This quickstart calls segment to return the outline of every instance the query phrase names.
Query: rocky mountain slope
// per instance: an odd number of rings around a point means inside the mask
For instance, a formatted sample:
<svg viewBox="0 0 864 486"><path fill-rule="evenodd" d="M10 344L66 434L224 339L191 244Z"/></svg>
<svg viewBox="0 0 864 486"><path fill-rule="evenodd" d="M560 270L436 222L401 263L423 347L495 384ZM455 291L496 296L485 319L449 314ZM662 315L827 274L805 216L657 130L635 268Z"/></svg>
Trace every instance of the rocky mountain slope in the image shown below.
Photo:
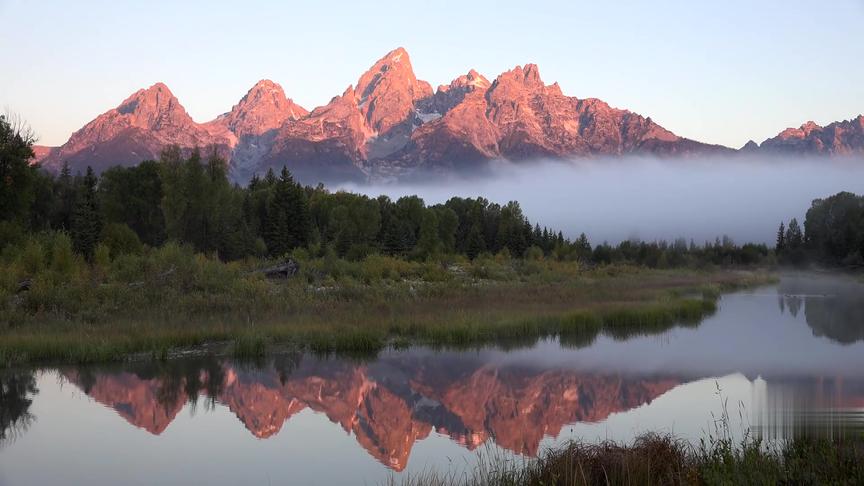
<svg viewBox="0 0 864 486"><path fill-rule="evenodd" d="M540 158L566 158L629 155L681 156L732 153L732 149L681 138L647 118L596 99L565 96L557 83L546 85L536 65L517 66L490 81L474 69L433 91L429 83L416 78L408 53L400 47L381 58L351 86L324 106L308 111L287 97L280 85L266 79L259 82L228 112L207 123L195 123L169 89L161 83L140 91L75 132L67 142L58 148L38 147L37 158L45 168L56 171L67 161L75 172L89 165L100 171L112 165L128 165L157 157L165 146L173 143L185 149L213 147L228 160L231 177L242 184L255 175L286 166L303 182L404 178L420 171L442 172L482 170L490 160L505 159L517 162ZM864 152L864 116L822 127L809 123L798 129L789 129L760 145L748 144L744 149L788 153L850 154Z"/></svg>
<svg viewBox="0 0 864 486"><path fill-rule="evenodd" d="M175 144L186 148L215 146L224 151L231 145L231 140L223 135L215 135L193 120L166 85L158 83L148 88L140 90L126 99L117 107L104 113L73 134L65 144L49 152L41 161L42 165L50 170L58 170L64 162L68 162L73 171L82 171L88 165L98 172L114 165L134 165L143 160L157 158L166 145Z"/></svg>
<svg viewBox="0 0 864 486"><path fill-rule="evenodd" d="M810 120L798 128L789 128L783 131L775 137L767 139L758 146L754 143L748 143L743 149L748 150L757 149L762 152L781 154L814 155L839 155L843 156L864 154L864 115L859 115L858 117L850 120L835 122L823 127Z"/></svg>

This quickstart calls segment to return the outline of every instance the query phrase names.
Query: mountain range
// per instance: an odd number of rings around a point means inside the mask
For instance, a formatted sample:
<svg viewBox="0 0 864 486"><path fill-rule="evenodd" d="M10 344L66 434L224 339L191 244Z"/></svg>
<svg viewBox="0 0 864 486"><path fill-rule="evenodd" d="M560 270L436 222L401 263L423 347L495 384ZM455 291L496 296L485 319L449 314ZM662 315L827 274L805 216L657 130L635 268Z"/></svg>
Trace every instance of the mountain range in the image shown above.
<svg viewBox="0 0 864 486"><path fill-rule="evenodd" d="M166 145L215 150L227 159L231 178L241 184L257 174L286 166L303 182L389 180L408 177L418 173L442 173L483 170L489 161L503 159L516 162L539 158L567 158L628 155L683 156L736 153L735 149L682 138L654 122L651 118L613 107L598 99L565 96L557 83L545 85L535 64L527 64L503 73L492 81L473 70L434 90L428 82L416 79L408 53L400 47L381 58L351 86L327 104L309 111L288 98L281 86L267 79L256 83L230 111L205 124L195 122L166 85L159 83L134 93L115 108L104 113L74 133L66 143L58 147L35 147L36 162L54 172L67 162L74 172L91 165L98 173L113 165L130 166L147 159L156 159ZM864 155L864 115L822 127L810 121L797 129L788 129L760 144L750 141L739 151L778 154Z"/></svg>

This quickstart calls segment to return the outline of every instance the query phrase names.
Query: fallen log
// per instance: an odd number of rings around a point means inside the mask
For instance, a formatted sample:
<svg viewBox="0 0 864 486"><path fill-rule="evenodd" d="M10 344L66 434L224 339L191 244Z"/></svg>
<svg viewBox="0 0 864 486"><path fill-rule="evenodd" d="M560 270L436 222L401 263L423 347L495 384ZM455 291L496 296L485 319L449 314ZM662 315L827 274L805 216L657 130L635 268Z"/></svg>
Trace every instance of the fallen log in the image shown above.
<svg viewBox="0 0 864 486"><path fill-rule="evenodd" d="M249 273L262 273L266 278L277 279L286 279L294 276L299 273L300 267L299 263L292 259L288 259L284 263L274 266L255 270Z"/></svg>
<svg viewBox="0 0 864 486"><path fill-rule="evenodd" d="M19 293L30 290L32 286L32 279L26 279L19 282L18 283L18 288L16 292L17 293Z"/></svg>

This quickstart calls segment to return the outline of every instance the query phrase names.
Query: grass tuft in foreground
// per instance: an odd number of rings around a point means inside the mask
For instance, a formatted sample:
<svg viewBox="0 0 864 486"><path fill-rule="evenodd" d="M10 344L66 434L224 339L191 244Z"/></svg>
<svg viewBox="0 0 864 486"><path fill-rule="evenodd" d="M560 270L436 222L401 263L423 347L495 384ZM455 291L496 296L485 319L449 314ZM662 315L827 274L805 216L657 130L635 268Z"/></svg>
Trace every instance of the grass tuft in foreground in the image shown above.
<svg viewBox="0 0 864 486"><path fill-rule="evenodd" d="M471 471L440 474L432 471L399 479L391 478L390 483L406 486L438 486L461 485L473 486L512 485L561 486L618 485L817 485L825 484L852 485L864 483L864 439L840 441L798 438L775 447L768 447L753 438L738 445L723 441L708 447L692 447L688 442L668 435L645 434L627 445L610 442L595 444L573 442L559 448L546 450L538 459L515 460L498 457L486 457Z"/></svg>

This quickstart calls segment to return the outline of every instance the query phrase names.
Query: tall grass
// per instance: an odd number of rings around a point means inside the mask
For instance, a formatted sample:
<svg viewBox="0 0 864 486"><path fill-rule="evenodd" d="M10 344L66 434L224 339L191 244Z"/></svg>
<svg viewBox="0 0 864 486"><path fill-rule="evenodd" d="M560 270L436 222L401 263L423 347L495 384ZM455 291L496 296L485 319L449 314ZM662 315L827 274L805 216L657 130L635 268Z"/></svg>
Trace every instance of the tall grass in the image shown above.
<svg viewBox="0 0 864 486"><path fill-rule="evenodd" d="M242 355L266 353L269 346L294 345L318 352L374 353L390 345L423 344L466 347L492 343L513 346L530 344L543 336L555 336L571 347L589 344L601 332L620 338L636 333L660 332L676 324L691 325L712 312L719 292L729 287L765 283L770 277L759 272L667 270L661 271L622 266L581 269L576 262L482 258L471 261L456 256L421 262L374 255L358 262L329 258L309 259L300 254L301 274L288 280L268 280L254 270L275 262L255 260L225 263L174 244L115 257L106 254L98 264L88 264L69 251L68 236L48 234L0 255L0 365L36 361L85 362L119 360L135 354L162 357L179 348L215 342L226 342L226 353ZM18 292L18 281L31 280L30 290Z"/></svg>
<svg viewBox="0 0 864 486"><path fill-rule="evenodd" d="M562 447L546 450L536 459L515 460L493 455L486 456L472 471L426 472L397 479L391 476L387 484L409 486L447 486L451 485L484 486L534 485L538 486L649 485L856 485L864 483L864 440L844 441L798 438L773 448L764 448L752 441L744 448L730 451L704 451L691 447L688 442L671 436L648 433L627 444L621 444L609 441L598 443L570 442Z"/></svg>
<svg viewBox="0 0 864 486"><path fill-rule="evenodd" d="M464 485L468 486L517 485L549 486L630 485L853 485L864 484L864 436L842 439L830 439L799 436L793 439L767 444L747 433L739 442L732 438L727 419L696 446L687 441L669 434L646 433L626 444L609 441L594 443L572 441L559 447L546 449L536 458L512 458L496 452L479 455L478 463L470 470L427 471L417 474L409 474L397 479L391 475L387 484L409 486L437 486Z"/></svg>

